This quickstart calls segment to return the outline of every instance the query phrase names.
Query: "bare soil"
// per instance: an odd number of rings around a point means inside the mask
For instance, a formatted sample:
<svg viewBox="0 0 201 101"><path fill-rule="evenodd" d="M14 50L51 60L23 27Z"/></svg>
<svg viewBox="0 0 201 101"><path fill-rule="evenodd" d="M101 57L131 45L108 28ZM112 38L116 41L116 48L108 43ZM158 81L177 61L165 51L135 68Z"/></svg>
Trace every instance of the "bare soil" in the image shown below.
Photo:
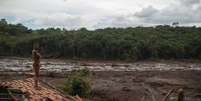
<svg viewBox="0 0 201 101"><path fill-rule="evenodd" d="M93 100L94 101L161 101L164 96L172 89L176 89L175 90L170 96L167 101L176 101L178 93L178 89L180 89L180 88L184 89L185 101L201 101L201 71L183 71L179 70L181 71L99 71L93 72L93 76L91 77L93 82L93 90L92 95L89 99ZM65 78L46 78L42 78L45 80L49 82L49 83L58 87L62 85L65 81Z"/></svg>
<svg viewBox="0 0 201 101"><path fill-rule="evenodd" d="M61 73L66 72L71 70L83 67L87 67L93 72L91 78L93 83L93 87L92 96L88 98L95 101L160 101L169 91L173 89L175 90L169 97L167 101L176 101L178 93L178 89L182 88L184 89L185 101L201 101L201 62L199 61L141 61L130 63L113 62L81 61L71 62L67 61L51 60L53 61L47 60L43 60L42 65L41 71L45 71L52 70L52 72L56 72L58 74L62 74L62 76L55 76L54 73L50 75L43 75L41 79L58 88L62 86L65 81L65 76ZM1 59L0 63L0 67L2 71L0 74L0 82L3 81L17 79L23 79L28 78L22 75L15 76L14 74L1 74L7 70L13 71L17 72L21 71L21 67L26 68L22 70L28 71L32 70L30 66L32 61L24 59L20 60L14 59ZM62 72L57 72L58 70Z"/></svg>
<svg viewBox="0 0 201 101"><path fill-rule="evenodd" d="M176 89L183 88L185 93L186 100L184 101L201 101L201 71L145 71L141 72L97 72L94 76L94 98L92 98L96 101L100 100L98 101L141 101L144 97L145 101L151 101L155 99L157 101L161 101L162 98L172 89ZM171 95L169 101L175 101L177 95L177 91Z"/></svg>

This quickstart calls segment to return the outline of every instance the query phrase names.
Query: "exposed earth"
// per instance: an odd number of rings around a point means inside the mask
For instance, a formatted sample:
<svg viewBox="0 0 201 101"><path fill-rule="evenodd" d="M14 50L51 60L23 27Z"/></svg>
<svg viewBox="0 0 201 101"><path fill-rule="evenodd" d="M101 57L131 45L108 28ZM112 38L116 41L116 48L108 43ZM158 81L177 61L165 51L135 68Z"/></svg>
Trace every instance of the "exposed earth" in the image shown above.
<svg viewBox="0 0 201 101"><path fill-rule="evenodd" d="M192 61L150 61L128 62L107 62L103 61L99 62L89 61L72 61L68 62L64 60L58 61L60 60L42 60L42 67L41 71L45 72L49 70L50 71L57 74L62 74L54 76L54 74L50 75L43 75L42 79L55 86L55 87L59 87L65 82L65 77L63 73L69 71L73 69L77 69L86 67L90 69L93 73L91 77L93 84L93 91L92 96L88 99L92 99L94 101L161 101L164 96L171 90L173 89L174 91L169 97L167 101L176 101L177 96L178 92L178 89L182 88L184 89L185 101L201 101L201 62L197 61L196 62ZM1 59L0 64L0 68L1 72L0 81L3 81L13 79L18 79L27 78L22 75L20 76L18 71L27 72L31 70L31 61L24 59ZM15 72L15 75L19 76L13 76L14 74L8 74L11 72ZM24 61L20 63L15 61ZM7 71L6 74L2 71Z"/></svg>
<svg viewBox="0 0 201 101"><path fill-rule="evenodd" d="M194 61L186 60L180 61L168 60L159 60L149 61L151 60L143 61L128 62L116 61L107 61L87 60L89 61L83 60L74 60L54 59L42 59L41 62L41 66L40 71L59 73L60 73L73 70L76 69L85 68L85 67L90 69L92 71L156 71L154 70L167 71L186 70L201 70L201 61ZM0 57L0 73L1 71L6 72L28 72L32 70L32 63L31 58L18 58L12 57L8 58Z"/></svg>
<svg viewBox="0 0 201 101"><path fill-rule="evenodd" d="M92 80L93 82L93 93L92 97L89 98L94 100L95 101L162 101L162 99L170 90L174 89L175 91L172 93L167 101L176 101L178 93L178 89L182 88L184 89L185 101L201 101L201 71L192 71L188 70L184 71L178 71L180 70L176 71L99 71L93 72ZM58 87L62 85L64 83L65 79L66 78L46 77L45 76L44 80L49 82L51 84Z"/></svg>

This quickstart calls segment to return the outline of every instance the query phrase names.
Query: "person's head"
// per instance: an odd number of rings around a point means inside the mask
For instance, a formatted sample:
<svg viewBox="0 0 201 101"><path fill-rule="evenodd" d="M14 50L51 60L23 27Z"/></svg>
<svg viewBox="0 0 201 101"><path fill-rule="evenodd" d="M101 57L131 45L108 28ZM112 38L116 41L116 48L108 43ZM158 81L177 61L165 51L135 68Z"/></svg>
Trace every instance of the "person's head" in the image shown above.
<svg viewBox="0 0 201 101"><path fill-rule="evenodd" d="M32 54L32 55L36 55L37 54L37 50L33 49Z"/></svg>
<svg viewBox="0 0 201 101"><path fill-rule="evenodd" d="M39 51L39 47L40 47L39 43L34 43L33 46L33 50L36 50L38 52Z"/></svg>
<svg viewBox="0 0 201 101"><path fill-rule="evenodd" d="M39 52L39 48L38 47L34 47L33 50L36 50L34 51Z"/></svg>

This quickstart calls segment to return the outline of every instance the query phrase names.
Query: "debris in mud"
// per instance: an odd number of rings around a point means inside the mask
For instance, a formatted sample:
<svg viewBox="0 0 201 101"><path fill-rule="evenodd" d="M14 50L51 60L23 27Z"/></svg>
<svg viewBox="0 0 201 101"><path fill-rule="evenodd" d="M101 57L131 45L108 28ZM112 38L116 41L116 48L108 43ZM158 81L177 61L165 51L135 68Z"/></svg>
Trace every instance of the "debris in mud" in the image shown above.
<svg viewBox="0 0 201 101"><path fill-rule="evenodd" d="M114 62L109 63L97 62L99 61L88 62L76 61L78 62L64 60L54 59L42 59L41 62L41 66L42 64L41 70L46 71L51 71L60 73L66 71L70 71L74 69L79 69L87 67L88 68L93 71L156 71L154 70L163 71L168 71L187 70L201 70L201 63L193 63L179 62L178 60L178 63L174 62L175 63L167 62L143 62L139 62L121 63L112 63ZM32 67L31 59L25 59L19 58L21 59L13 58L1 58L0 61L0 71L22 71L24 72L29 71L33 68Z"/></svg>
<svg viewBox="0 0 201 101"><path fill-rule="evenodd" d="M60 76L74 69L78 69L88 67L93 73L92 77L93 81L93 94L92 98L96 101L106 101L114 99L120 101L133 101L134 98L136 101L140 101L143 99L148 101L150 99L155 99L156 101L160 101L169 91L169 90L173 88L177 89L179 88L183 88L185 92L185 101L201 101L201 78L200 80L201 72L201 63L189 63L181 62L177 63L165 62L145 62L123 63L98 63L98 62L81 65L80 62L72 62L61 60L50 60L44 59L43 61L42 59L41 75L45 75L44 78L50 78L45 81L51 81L52 85L56 86L62 82L64 76ZM0 64L0 71L2 71L0 75L3 75L7 71L16 72L19 74L31 70L31 61L24 59L16 60L18 59L1 59ZM174 92L169 96L168 101L174 101L178 98L178 93ZM21 63L17 62L21 60Z"/></svg>
<svg viewBox="0 0 201 101"><path fill-rule="evenodd" d="M122 90L123 91L127 91L125 92L131 91L131 89L127 87L123 87Z"/></svg>

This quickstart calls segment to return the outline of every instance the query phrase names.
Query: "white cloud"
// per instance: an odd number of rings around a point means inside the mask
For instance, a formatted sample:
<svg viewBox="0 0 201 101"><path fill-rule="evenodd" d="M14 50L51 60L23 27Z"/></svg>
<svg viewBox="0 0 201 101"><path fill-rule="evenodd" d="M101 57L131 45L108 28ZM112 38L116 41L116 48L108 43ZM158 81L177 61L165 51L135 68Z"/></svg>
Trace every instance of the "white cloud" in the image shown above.
<svg viewBox="0 0 201 101"><path fill-rule="evenodd" d="M73 29L82 27L86 27L90 29L98 28L111 27L125 27L143 25L168 24L177 21L185 25L189 25L193 24L200 25L201 11L200 12L201 7L200 3L201 0L181 0L175 1L177 0L0 0L0 18L7 18L10 22L15 23L22 23L28 26L33 28L52 27L64 27L68 29Z"/></svg>
<svg viewBox="0 0 201 101"><path fill-rule="evenodd" d="M159 11L151 6L149 6L147 7L142 9L142 11L138 12L137 11L134 15L138 17L148 17L153 15Z"/></svg>
<svg viewBox="0 0 201 101"><path fill-rule="evenodd" d="M190 6L200 4L201 0L179 0L182 5Z"/></svg>
<svg viewBox="0 0 201 101"><path fill-rule="evenodd" d="M150 6L146 8L143 8L140 12L136 12L134 15L134 17L138 17L140 19L144 22L146 23L159 24L171 24L173 22L178 22L183 25L201 25L197 23L201 23L201 7L200 0L180 0L180 1L172 5L170 5L164 8L159 10ZM187 5L189 6L186 6Z"/></svg>

